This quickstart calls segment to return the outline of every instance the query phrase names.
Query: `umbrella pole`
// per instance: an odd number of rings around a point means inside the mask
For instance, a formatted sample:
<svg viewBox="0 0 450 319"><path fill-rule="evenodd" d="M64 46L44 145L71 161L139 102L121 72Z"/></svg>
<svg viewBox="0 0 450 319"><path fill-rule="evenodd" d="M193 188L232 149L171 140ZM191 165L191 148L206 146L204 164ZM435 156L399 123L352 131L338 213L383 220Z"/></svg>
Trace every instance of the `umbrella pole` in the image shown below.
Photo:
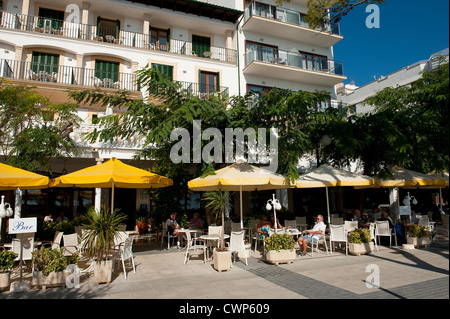
<svg viewBox="0 0 450 319"><path fill-rule="evenodd" d="M326 187L326 196L327 206L328 220L328 224L330 224L330 213L329 200L328 187Z"/></svg>
<svg viewBox="0 0 450 319"><path fill-rule="evenodd" d="M243 229L243 211L242 196L242 186L240 186L240 213L241 225L241 229Z"/></svg>

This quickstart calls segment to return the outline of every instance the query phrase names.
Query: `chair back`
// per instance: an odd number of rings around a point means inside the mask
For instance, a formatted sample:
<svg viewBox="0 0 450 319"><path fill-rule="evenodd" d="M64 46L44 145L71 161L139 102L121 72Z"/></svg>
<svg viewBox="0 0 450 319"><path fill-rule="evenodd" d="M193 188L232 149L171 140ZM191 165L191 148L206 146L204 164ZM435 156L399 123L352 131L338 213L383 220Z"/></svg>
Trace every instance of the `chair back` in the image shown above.
<svg viewBox="0 0 450 319"><path fill-rule="evenodd" d="M297 225L296 220L285 220L285 227L297 228Z"/></svg>
<svg viewBox="0 0 450 319"><path fill-rule="evenodd" d="M419 219L418 225L426 227L429 226L429 220L428 216L421 216Z"/></svg>
<svg viewBox="0 0 450 319"><path fill-rule="evenodd" d="M391 231L389 226L389 222L387 221L376 221L375 224L375 233L377 236L380 235L391 235Z"/></svg>
<svg viewBox="0 0 450 319"><path fill-rule="evenodd" d="M369 226L370 235L372 240L374 240L375 236L375 230L376 226L375 228L376 225L373 223L372 222Z"/></svg>
<svg viewBox="0 0 450 319"><path fill-rule="evenodd" d="M349 232L358 228L358 222L356 221L345 221L344 223L345 231L348 232Z"/></svg>
<svg viewBox="0 0 450 319"><path fill-rule="evenodd" d="M233 231L231 232L230 241L230 250L233 251L244 250L245 248L244 239L245 233L246 232L242 230L240 231Z"/></svg>
<svg viewBox="0 0 450 319"><path fill-rule="evenodd" d="M330 241L346 241L347 239L344 226L343 224L337 225L331 224L330 226L329 224L330 234Z"/></svg>
<svg viewBox="0 0 450 319"><path fill-rule="evenodd" d="M123 259L126 260L133 257L132 251L133 237L128 237L126 238L125 239L123 249L122 248Z"/></svg>
<svg viewBox="0 0 450 319"><path fill-rule="evenodd" d="M341 217L331 217L331 224L334 225L343 225L344 223L343 218Z"/></svg>
<svg viewBox="0 0 450 319"><path fill-rule="evenodd" d="M213 234L221 236L222 228L221 226L208 226L208 233L209 235L213 235Z"/></svg>
<svg viewBox="0 0 450 319"><path fill-rule="evenodd" d="M12 251L17 254L18 254L17 258L14 260L32 260L32 252L34 249L34 233L25 233L23 234L17 234L18 237L12 239Z"/></svg>
<svg viewBox="0 0 450 319"><path fill-rule="evenodd" d="M306 217L302 216L304 217L297 217L299 216L295 217L295 222L296 220L297 225L304 224L306 224Z"/></svg>
<svg viewBox="0 0 450 319"><path fill-rule="evenodd" d="M114 241L114 245L116 246L120 245L120 244L125 242L125 239L129 237L129 234L127 232L123 231L117 231L115 234Z"/></svg>
<svg viewBox="0 0 450 319"><path fill-rule="evenodd" d="M61 239L62 241L63 232L57 231L56 231L51 247L53 249L59 249L60 247Z"/></svg>
<svg viewBox="0 0 450 319"><path fill-rule="evenodd" d="M75 226L75 231L78 235L80 238L81 240L82 236L82 232L84 228L85 230L85 226Z"/></svg>
<svg viewBox="0 0 450 319"><path fill-rule="evenodd" d="M233 223L235 222L231 223L231 229L234 233L234 231L238 231L242 230L240 221L239 223Z"/></svg>
<svg viewBox="0 0 450 319"><path fill-rule="evenodd" d="M118 227L119 231L126 231L126 229L127 225L125 224L119 224Z"/></svg>
<svg viewBox="0 0 450 319"><path fill-rule="evenodd" d="M78 246L79 244L79 238L77 233L75 233L71 234L63 235L64 250L64 254L65 256L69 256L73 254L79 250Z"/></svg>

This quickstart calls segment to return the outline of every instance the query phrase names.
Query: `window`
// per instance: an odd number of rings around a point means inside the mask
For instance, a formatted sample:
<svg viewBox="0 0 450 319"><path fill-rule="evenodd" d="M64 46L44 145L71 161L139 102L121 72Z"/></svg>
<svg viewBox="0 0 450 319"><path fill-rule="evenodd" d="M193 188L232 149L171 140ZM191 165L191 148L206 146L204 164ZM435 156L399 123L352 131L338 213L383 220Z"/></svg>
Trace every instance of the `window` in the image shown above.
<svg viewBox="0 0 450 319"><path fill-rule="evenodd" d="M312 70L320 71L328 69L328 64L327 57L325 56L317 55L299 51L302 57L302 61L303 67L307 69Z"/></svg>
<svg viewBox="0 0 450 319"><path fill-rule="evenodd" d="M255 60L260 61L267 62L271 62L271 63L278 60L278 48L275 46L262 45L258 43L249 41L247 41L246 44L247 63L249 63Z"/></svg>
<svg viewBox="0 0 450 319"><path fill-rule="evenodd" d="M102 81L105 87L109 87L109 84L111 84L111 82L117 82L119 79L119 64L118 62L114 62L99 60L95 60L95 77L96 77Z"/></svg>
<svg viewBox="0 0 450 319"><path fill-rule="evenodd" d="M164 51L169 51L170 38L170 30L166 29L150 28L151 43L154 47L154 49Z"/></svg>
<svg viewBox="0 0 450 319"><path fill-rule="evenodd" d="M267 94L272 88L272 87L261 86L257 85L248 84L247 87L247 92L253 92L257 93L258 97L261 98L265 97Z"/></svg>
<svg viewBox="0 0 450 319"><path fill-rule="evenodd" d="M56 30L60 30L63 26L64 20L64 16L65 12L51 9L43 8L39 8L39 12L38 13L39 17L38 22L38 27L40 28L44 28L45 33L46 32L46 28L52 28Z"/></svg>
<svg viewBox="0 0 450 319"><path fill-rule="evenodd" d="M211 40L209 37L205 37L196 35L192 35L192 50L200 57L210 57L211 55Z"/></svg>
<svg viewBox="0 0 450 319"><path fill-rule="evenodd" d="M200 93L208 93L217 92L219 89L219 73L200 71Z"/></svg>
<svg viewBox="0 0 450 319"><path fill-rule="evenodd" d="M173 81L173 66L160 64L153 63L152 62L151 67L157 70L162 74L169 78L170 81Z"/></svg>

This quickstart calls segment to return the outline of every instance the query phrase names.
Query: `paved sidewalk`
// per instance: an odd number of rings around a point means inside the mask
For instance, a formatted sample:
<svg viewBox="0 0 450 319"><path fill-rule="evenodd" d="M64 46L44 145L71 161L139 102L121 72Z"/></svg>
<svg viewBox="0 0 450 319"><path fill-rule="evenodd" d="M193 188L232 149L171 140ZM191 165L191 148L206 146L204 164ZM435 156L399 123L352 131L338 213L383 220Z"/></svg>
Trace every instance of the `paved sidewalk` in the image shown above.
<svg viewBox="0 0 450 319"><path fill-rule="evenodd" d="M306 299L449 299L449 245L448 238L441 238L429 247L410 250L405 250L400 247L391 247L379 246L380 250L369 255L355 256L335 252L330 257L323 253L298 257L294 263L276 266L266 263L260 259L260 252L253 252L246 265L238 258L230 271L220 273L214 270L211 262L203 264L202 259L193 257L185 266L184 261L184 251L161 249L158 243L152 251L143 246L135 246L136 275L128 265L128 278L125 279L122 272L116 269L112 283L97 285L92 282L92 276L82 276L81 288L49 288L45 290L32 289L27 292L20 293L4 292L0 293L0 299L135 299L175 299L179 302L185 300L231 300ZM376 283L379 277L379 287L374 287L369 284ZM24 279L30 279L30 274L26 273Z"/></svg>

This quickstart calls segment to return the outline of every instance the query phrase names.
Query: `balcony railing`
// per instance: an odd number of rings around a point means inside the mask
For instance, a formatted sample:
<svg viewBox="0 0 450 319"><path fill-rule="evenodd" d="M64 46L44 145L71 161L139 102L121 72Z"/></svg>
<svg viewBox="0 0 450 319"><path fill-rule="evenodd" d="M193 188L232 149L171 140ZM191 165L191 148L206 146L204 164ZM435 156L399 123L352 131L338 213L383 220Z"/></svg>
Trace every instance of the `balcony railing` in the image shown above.
<svg viewBox="0 0 450 319"><path fill-rule="evenodd" d="M174 39L170 39L167 44L162 45L152 42L149 34L146 34L106 27L75 23L35 16L18 14L1 11L0 27L11 29L56 35L64 37L93 41L138 48L165 52L190 56L200 56L224 62L237 63L237 57L236 50L214 46L210 46L208 52L196 52L195 43Z"/></svg>
<svg viewBox="0 0 450 319"><path fill-rule="evenodd" d="M217 87L213 85L209 85L200 83L187 82L181 81L176 81L176 83L181 84L181 86L180 90L184 90L195 96L202 98L214 95L215 96L217 95L228 96L229 92L229 88L223 86Z"/></svg>
<svg viewBox="0 0 450 319"><path fill-rule="evenodd" d="M342 62L332 60L314 55L304 54L293 51L285 51L270 47L258 45L253 45L248 47L246 53L246 65L250 64L254 61L264 62L295 67L306 70L318 71L335 75L343 75L343 66Z"/></svg>
<svg viewBox="0 0 450 319"><path fill-rule="evenodd" d="M27 61L21 61L0 59L0 77L12 79L36 81L41 82L66 84L67 85L77 85L89 87L93 87L117 89L125 89L131 91L139 91L136 74L117 72L103 72L99 70L60 65L52 65L40 64Z"/></svg>
<svg viewBox="0 0 450 319"><path fill-rule="evenodd" d="M309 24L305 21L306 14L293 10L271 5L259 3L255 1L250 2L245 10L245 22L253 16L257 16L278 21L292 24L303 27L310 28ZM340 35L339 24L325 24L320 27L314 29L320 31L330 32L334 34Z"/></svg>

